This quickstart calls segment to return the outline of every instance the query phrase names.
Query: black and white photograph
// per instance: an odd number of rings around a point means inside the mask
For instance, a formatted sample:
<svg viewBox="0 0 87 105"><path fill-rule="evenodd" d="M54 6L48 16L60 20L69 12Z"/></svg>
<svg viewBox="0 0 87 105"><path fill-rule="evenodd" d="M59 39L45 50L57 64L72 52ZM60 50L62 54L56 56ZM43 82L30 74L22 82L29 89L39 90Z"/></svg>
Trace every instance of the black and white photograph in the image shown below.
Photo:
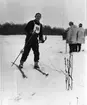
<svg viewBox="0 0 87 105"><path fill-rule="evenodd" d="M0 0L0 105L87 105L87 98L86 100L87 94L87 1L85 0Z"/></svg>

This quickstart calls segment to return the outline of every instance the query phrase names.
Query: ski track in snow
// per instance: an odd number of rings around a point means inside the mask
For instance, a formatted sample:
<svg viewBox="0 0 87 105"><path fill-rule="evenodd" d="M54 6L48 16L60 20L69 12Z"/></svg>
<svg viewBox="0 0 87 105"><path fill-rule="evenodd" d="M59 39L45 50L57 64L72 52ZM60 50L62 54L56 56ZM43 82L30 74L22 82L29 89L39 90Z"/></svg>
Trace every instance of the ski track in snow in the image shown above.
<svg viewBox="0 0 87 105"><path fill-rule="evenodd" d="M23 47L24 46L25 36L17 36L13 35L15 36L0 36L0 105L77 105L77 96L78 98L78 105L87 105L86 99L87 95L86 94L87 90L86 89L87 87L86 83L87 77L87 73L86 68L87 68L86 64L87 60L87 52L86 54L87 48L86 49L87 41L87 37L85 45L81 46L83 47L81 48L86 50L84 52L76 53L73 54L73 90L67 91L66 89L65 80L65 76L63 72L64 72L65 68L64 61L64 57L66 56L65 51L65 41L63 41L61 36L48 36L48 37L47 41L43 44L40 44L40 63L39 63L41 67L43 72L49 73L49 76L47 77L43 76L42 74L37 71L33 69L33 53L31 49L31 51L26 62L24 64L24 68L23 70L25 74L26 74L28 78L27 79L23 79L21 74L14 65L11 68L11 62L13 62ZM16 62L18 65L20 60L21 55Z"/></svg>

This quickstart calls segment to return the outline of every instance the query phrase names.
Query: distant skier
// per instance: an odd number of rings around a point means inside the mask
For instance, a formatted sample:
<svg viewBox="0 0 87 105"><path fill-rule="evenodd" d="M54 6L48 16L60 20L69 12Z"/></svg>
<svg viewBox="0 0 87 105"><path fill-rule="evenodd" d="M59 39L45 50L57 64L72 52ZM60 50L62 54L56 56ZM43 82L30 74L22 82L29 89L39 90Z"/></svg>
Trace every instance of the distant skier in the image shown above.
<svg viewBox="0 0 87 105"><path fill-rule="evenodd" d="M77 44L76 39L77 35L77 31L78 29L76 25L75 26L73 22L69 22L69 26L70 26L68 29L67 34L66 41L69 45L70 52L69 50L70 53L75 52L76 52L76 48Z"/></svg>
<svg viewBox="0 0 87 105"><path fill-rule="evenodd" d="M84 44L85 42L85 31L83 27L81 26L83 26L81 22L79 25L77 36L77 52L80 52L81 48L81 44Z"/></svg>
<svg viewBox="0 0 87 105"><path fill-rule="evenodd" d="M22 68L23 68L23 65L27 58L31 49L32 48L34 55L34 68L39 68L38 61L39 63L39 42L42 43L44 43L43 35L42 28L42 24L40 23L41 15L40 13L36 13L35 15L35 19L28 22L28 23L25 28L25 31L27 35L26 34L25 45L24 49L20 62L19 67Z"/></svg>

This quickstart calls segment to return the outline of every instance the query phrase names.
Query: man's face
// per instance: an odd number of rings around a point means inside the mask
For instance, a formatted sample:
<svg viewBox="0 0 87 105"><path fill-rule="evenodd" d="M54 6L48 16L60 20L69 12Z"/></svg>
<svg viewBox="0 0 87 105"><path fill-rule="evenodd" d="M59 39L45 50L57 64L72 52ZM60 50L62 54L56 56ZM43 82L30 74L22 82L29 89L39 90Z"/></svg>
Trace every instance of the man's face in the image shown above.
<svg viewBox="0 0 87 105"><path fill-rule="evenodd" d="M40 21L41 17L41 14L36 14L35 19L38 21Z"/></svg>

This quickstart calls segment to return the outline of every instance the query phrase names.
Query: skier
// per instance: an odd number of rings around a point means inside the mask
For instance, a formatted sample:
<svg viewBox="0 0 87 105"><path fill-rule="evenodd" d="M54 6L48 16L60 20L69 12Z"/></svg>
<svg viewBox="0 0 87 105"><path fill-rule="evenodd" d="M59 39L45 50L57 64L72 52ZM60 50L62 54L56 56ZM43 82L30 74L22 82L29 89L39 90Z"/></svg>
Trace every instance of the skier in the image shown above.
<svg viewBox="0 0 87 105"><path fill-rule="evenodd" d="M34 55L34 68L39 68L38 61L39 63L39 42L42 43L44 43L43 35L42 30L42 24L40 23L41 15L40 13L36 13L35 15L35 19L28 22L28 23L25 28L26 36L25 42L24 51L21 52L23 52L22 55L19 66L21 68L23 68L23 65L27 58L31 49L32 48Z"/></svg>
<svg viewBox="0 0 87 105"><path fill-rule="evenodd" d="M81 44L85 43L85 31L82 26L83 26L81 22L79 25L77 36L77 52L80 52L81 48Z"/></svg>
<svg viewBox="0 0 87 105"><path fill-rule="evenodd" d="M76 47L77 41L76 43L77 30L78 30L76 24L75 26L73 22L69 22L69 26L70 26L68 29L66 41L69 45L70 52L69 50L70 53L75 52L76 52Z"/></svg>

